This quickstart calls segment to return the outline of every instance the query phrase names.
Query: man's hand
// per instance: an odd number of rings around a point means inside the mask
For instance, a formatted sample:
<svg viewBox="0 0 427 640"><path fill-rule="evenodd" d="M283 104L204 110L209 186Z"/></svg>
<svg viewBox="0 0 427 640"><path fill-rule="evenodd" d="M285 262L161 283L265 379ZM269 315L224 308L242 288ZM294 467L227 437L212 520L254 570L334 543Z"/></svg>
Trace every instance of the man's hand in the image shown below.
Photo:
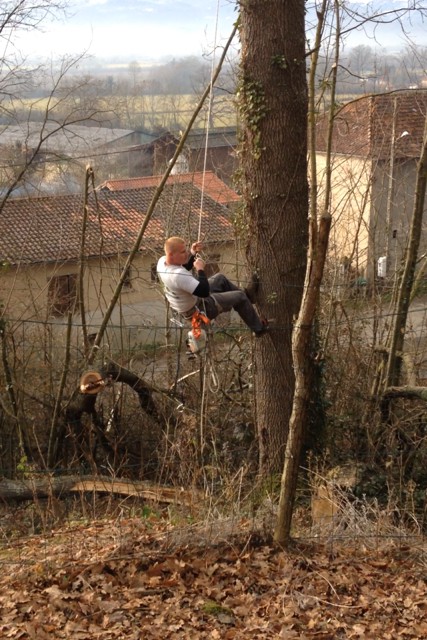
<svg viewBox="0 0 427 640"><path fill-rule="evenodd" d="M203 247L203 243L199 241L195 242L191 245L191 253L192 255L196 255L198 252L202 251Z"/></svg>
<svg viewBox="0 0 427 640"><path fill-rule="evenodd" d="M197 258L194 262L193 266L197 271L202 270L204 270L205 266L205 262L203 259L199 258Z"/></svg>

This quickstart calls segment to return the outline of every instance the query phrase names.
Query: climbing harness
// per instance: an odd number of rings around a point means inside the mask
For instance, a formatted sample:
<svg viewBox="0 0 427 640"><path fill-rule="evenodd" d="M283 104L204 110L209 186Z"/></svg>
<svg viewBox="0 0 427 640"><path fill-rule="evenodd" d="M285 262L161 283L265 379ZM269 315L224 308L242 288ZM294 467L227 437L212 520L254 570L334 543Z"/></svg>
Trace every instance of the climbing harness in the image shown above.
<svg viewBox="0 0 427 640"><path fill-rule="evenodd" d="M188 330L185 341L187 349L187 356L191 361L199 357L200 363L200 372L203 373L203 378L206 378L208 371L210 380L208 386L211 391L216 392L219 390L219 380L215 370L215 359L212 323L204 312L195 307L190 313L176 317L171 318L171 323L181 329L185 329L185 323L191 322L191 329ZM205 380L202 387L205 389Z"/></svg>
<svg viewBox="0 0 427 640"><path fill-rule="evenodd" d="M187 347L193 354L200 353L206 347L207 337L206 332L203 327L203 325L209 325L210 321L205 314L201 312L197 309L191 317L191 322L192 328L188 331L187 338Z"/></svg>

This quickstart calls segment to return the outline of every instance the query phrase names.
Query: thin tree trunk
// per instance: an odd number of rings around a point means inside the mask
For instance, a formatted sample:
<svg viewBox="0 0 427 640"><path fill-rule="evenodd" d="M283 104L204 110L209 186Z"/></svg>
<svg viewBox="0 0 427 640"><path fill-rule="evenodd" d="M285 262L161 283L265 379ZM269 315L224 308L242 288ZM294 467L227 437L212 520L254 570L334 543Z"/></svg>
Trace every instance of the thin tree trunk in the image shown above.
<svg viewBox="0 0 427 640"><path fill-rule="evenodd" d="M19 455L22 459L26 455L26 451L23 431L21 421L21 416L18 402L15 391L11 368L9 364L7 349L7 345L6 322L2 321L0 325L0 337L2 361L5 375L6 389L8 394L12 412L16 425L16 432L18 443Z"/></svg>
<svg viewBox="0 0 427 640"><path fill-rule="evenodd" d="M79 261L78 282L78 302L82 329L82 333L85 357L89 355L90 347L88 337L85 308L84 291L85 256L86 233L88 214L88 204L89 184L90 178L93 183L94 177L93 169L87 165L85 174L84 195L83 214L81 238Z"/></svg>
<svg viewBox="0 0 427 640"><path fill-rule="evenodd" d="M335 63L332 71L330 108L326 158L325 192L323 209L318 225L317 199L311 200L310 219L310 241L308 262L303 297L299 314L294 329L292 342L295 377L295 390L282 475L278 514L274 537L278 544L285 545L289 543L302 446L308 419L313 390L314 368L312 342L315 321L327 252L331 223L329 208L331 195L331 159L332 137L335 109L335 93L339 51L339 9L335 2L337 25ZM312 55L312 64L309 87L310 95L309 106L311 169L314 181L317 170L315 159L316 151L316 143L314 109L315 101L317 52L320 45L327 2L323 1L322 9L317 13L319 18L314 51Z"/></svg>
<svg viewBox="0 0 427 640"><path fill-rule="evenodd" d="M69 370L71 356L70 351L70 347L72 327L72 315L70 311L68 315L67 324L67 328L64 363L60 382L52 418L48 444L47 463L47 467L50 468L54 466L58 449L58 440L61 436L61 430L63 433L63 425L59 425L60 410L64 391Z"/></svg>
<svg viewBox="0 0 427 640"><path fill-rule="evenodd" d="M328 244L331 221L331 216L326 216L321 219L318 232L317 253L316 260L312 265L311 273L293 335L293 348L296 382L282 477L277 520L274 537L278 544L285 546L289 543L293 510L296 492L301 451L311 401L312 381L312 355L311 351L313 324L318 304L318 293L322 279Z"/></svg>

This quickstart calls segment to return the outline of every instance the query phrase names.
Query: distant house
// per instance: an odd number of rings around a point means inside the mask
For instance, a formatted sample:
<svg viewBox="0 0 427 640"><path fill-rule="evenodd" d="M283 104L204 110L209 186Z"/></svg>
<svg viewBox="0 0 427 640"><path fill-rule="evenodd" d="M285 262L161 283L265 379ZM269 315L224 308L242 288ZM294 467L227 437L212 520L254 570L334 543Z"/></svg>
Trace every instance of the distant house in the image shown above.
<svg viewBox="0 0 427 640"><path fill-rule="evenodd" d="M212 171L222 180L230 185L237 166L236 146L237 142L237 131L236 127L214 128L208 131L199 129L192 130L187 137L182 154L174 171L182 173L193 173L207 171ZM173 156L180 141L180 132L164 132L156 137L150 142L138 145L128 150L131 168L128 175L132 177L162 174Z"/></svg>
<svg viewBox="0 0 427 640"><path fill-rule="evenodd" d="M84 306L90 333L96 332L121 274L127 257L134 244L155 191L155 186L152 182L138 187L114 190L104 187L89 197L85 236L83 241L83 198L78 195L12 199L7 202L0 217L0 262L8 266L0 270L1 312L12 323L48 320L63 327L68 313L73 312L76 327L79 323L79 275L83 269ZM172 180L164 188L143 238L136 258L128 271L116 310L111 321L111 331L128 332L126 341L135 342L142 334L153 333L165 317L165 304L157 282L155 266L167 235L181 235L189 241L197 239L200 227L209 269L214 271L220 268L232 277L236 277L234 232L229 210L214 193L213 189L202 198L200 186L191 180ZM224 184L224 194L229 189Z"/></svg>
<svg viewBox="0 0 427 640"><path fill-rule="evenodd" d="M14 192L13 196L26 196L62 193L76 193L82 190L84 170L87 164L92 165L98 182L109 177L135 177L162 174L173 156L180 140L180 132L155 132L69 124L63 126L50 120L43 122L28 122L17 125L3 125L0 130L0 159L3 168L0 172L0 186L7 186L15 168L21 164L37 150L36 157L24 183ZM235 150L236 144L236 127L207 130L194 130L190 132L183 151L173 172L188 173L212 171L222 180L229 184L237 167Z"/></svg>
<svg viewBox="0 0 427 640"><path fill-rule="evenodd" d="M186 139L181 161L184 166L184 172L194 173L204 171L212 171L222 180L228 184L232 183L233 177L238 165L236 152L237 140L237 127L221 127L209 130L199 129L193 129ZM176 132L167 132L153 142L153 174L162 173L175 152L181 136Z"/></svg>
<svg viewBox="0 0 427 640"><path fill-rule="evenodd" d="M2 125L0 140L0 149L12 145L21 145L28 153L39 147L41 138L43 141L40 147L40 154L46 155L50 154L75 156L82 155L88 157L95 149L104 147L121 141L121 146L133 144L137 142L135 131L124 129L114 129L106 127L69 124L61 126L58 122L48 120L44 122L25 122L15 125Z"/></svg>
<svg viewBox="0 0 427 640"><path fill-rule="evenodd" d="M114 169L113 173L117 173L117 165L128 175L130 161L128 151L136 145L147 144L153 141L158 135L142 131L95 126L68 124L62 126L56 122L48 120L44 122L27 122L16 125L2 125L0 133L0 156L2 168L0 170L0 186L7 187L14 170L35 154L33 161L24 181L12 195L17 196L63 193L75 193L82 190L84 170L87 164L91 164L96 174L107 175Z"/></svg>
<svg viewBox="0 0 427 640"><path fill-rule="evenodd" d="M363 98L343 106L337 114L332 142L332 196L331 211L333 219L330 241L330 253L337 269L350 270L354 274L363 274L371 282L378 274L378 266L381 265L380 277L391 278L398 269L408 242L408 233L414 201L416 172L422 144L427 111L427 91L407 91ZM320 119L317 128L317 150L319 197L321 201L324 179L327 126L326 119ZM421 251L427 251L427 229L423 235Z"/></svg>

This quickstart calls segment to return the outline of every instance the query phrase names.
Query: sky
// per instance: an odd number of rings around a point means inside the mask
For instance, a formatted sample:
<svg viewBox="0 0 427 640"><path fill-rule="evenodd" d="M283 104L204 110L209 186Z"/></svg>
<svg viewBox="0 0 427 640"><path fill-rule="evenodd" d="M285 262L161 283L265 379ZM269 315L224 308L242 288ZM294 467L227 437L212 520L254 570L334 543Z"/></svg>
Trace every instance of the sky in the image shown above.
<svg viewBox="0 0 427 640"><path fill-rule="evenodd" d="M67 54L80 54L84 51L93 56L101 58L144 61L163 60L173 57L198 56L213 51L214 45L221 46L228 39L237 16L234 0L71 0L67 18L43 25L43 33L38 32L26 33L20 42L21 49L31 56L58 57ZM400 32L396 25L391 25L387 30L381 27L381 33L385 34L380 44L386 47L403 48L404 44L399 38ZM427 1L415 0L374 0L371 4L377 7L395 9L416 2L427 7ZM364 30L351 34L350 46L364 43L374 47L378 45ZM419 23L411 27L417 45L427 46L426 25ZM346 1L354 9L364 9L370 0Z"/></svg>
<svg viewBox="0 0 427 640"><path fill-rule="evenodd" d="M237 15L234 9L235 3L230 0L211 0L71 0L66 21L56 21L43 27L44 33L27 33L21 44L29 54L44 56L82 53L85 49L90 54L101 58L122 57L133 60L147 59L147 60L173 56L201 55L212 50L215 43L219 45L227 40L233 28Z"/></svg>

